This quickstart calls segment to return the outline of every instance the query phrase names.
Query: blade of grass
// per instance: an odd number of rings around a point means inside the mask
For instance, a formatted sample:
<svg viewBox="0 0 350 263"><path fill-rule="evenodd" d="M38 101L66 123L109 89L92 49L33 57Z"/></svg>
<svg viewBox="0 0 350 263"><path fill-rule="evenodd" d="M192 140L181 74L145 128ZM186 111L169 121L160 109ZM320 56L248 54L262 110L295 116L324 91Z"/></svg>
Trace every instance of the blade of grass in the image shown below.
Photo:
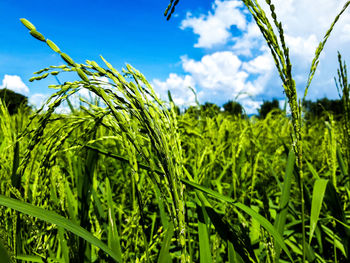
<svg viewBox="0 0 350 263"><path fill-rule="evenodd" d="M120 244L120 240L117 227L116 225L115 212L113 206L112 192L111 189L109 180L106 176L106 193L107 197L108 213L108 245L118 256L118 258L122 259L122 252Z"/></svg>
<svg viewBox="0 0 350 263"><path fill-rule="evenodd" d="M156 200L157 198L159 210L161 222L163 227L166 229L168 228L168 226L169 222L168 217L165 210L163 199L162 199L160 191L156 184L154 185Z"/></svg>
<svg viewBox="0 0 350 263"><path fill-rule="evenodd" d="M189 181L185 179L181 179L182 182L187 185L193 188L201 191L210 195L219 200L230 203L235 206L242 210L256 220L270 233L285 252L291 261L294 262L288 249L285 243L284 242L283 238L272 224L262 216L256 212L252 209L241 203L237 202L231 198L228 197L220 194L215 191L212 190L197 184Z"/></svg>
<svg viewBox="0 0 350 263"><path fill-rule="evenodd" d="M340 198L333 185L333 184L329 183L326 188L325 201L329 210L330 210L332 216L345 224L347 224L347 219L346 219L344 211L341 204ZM341 238L344 247L345 253L347 257L349 256L350 244L350 231L340 224L336 224L336 234L338 234Z"/></svg>
<svg viewBox="0 0 350 263"><path fill-rule="evenodd" d="M348 173L347 168L346 168L344 160L340 149L338 145L336 149L336 154L338 163L341 173L343 177L349 176Z"/></svg>
<svg viewBox="0 0 350 263"><path fill-rule="evenodd" d="M240 256L235 250L232 243L229 240L228 243L228 257L229 263L244 263L243 259Z"/></svg>
<svg viewBox="0 0 350 263"><path fill-rule="evenodd" d="M312 202L310 220L310 225L309 242L309 246L311 243L311 241L318 221L325 193L328 181L329 180L323 179L317 179L315 182L313 191Z"/></svg>
<svg viewBox="0 0 350 263"><path fill-rule="evenodd" d="M14 257L18 260L22 260L26 262L33 262L40 263L44 263L43 259L42 258L42 257L31 255L18 255Z"/></svg>
<svg viewBox="0 0 350 263"><path fill-rule="evenodd" d="M200 263L211 263L212 261L212 257L211 253L210 244L209 245L210 240L208 231L208 227L206 223L208 221L208 217L207 213L203 207L201 206L197 206L198 222L198 231L199 245L200 259Z"/></svg>
<svg viewBox="0 0 350 263"><path fill-rule="evenodd" d="M217 212L208 202L205 198L202 192L198 191L197 194L202 203L205 207L207 213L210 219L221 239L227 242L230 242L236 250L238 258L242 258L243 262L249 262L252 260L257 261L252 247L248 241L237 231L231 227L231 225L227 223L224 219L224 215Z"/></svg>
<svg viewBox="0 0 350 263"><path fill-rule="evenodd" d="M173 222L169 222L166 234L162 244L157 263L168 263L172 262L169 252L169 248L171 243L171 240L174 234L174 227Z"/></svg>
<svg viewBox="0 0 350 263"><path fill-rule="evenodd" d="M319 179L320 178L317 172L313 166L312 165L312 164L307 161L306 162L306 163L311 173L315 179Z"/></svg>
<svg viewBox="0 0 350 263"><path fill-rule="evenodd" d="M58 238L60 243L63 256L65 263L69 263L69 250L67 245L67 241L64 236L64 229L62 227L58 227Z"/></svg>
<svg viewBox="0 0 350 263"><path fill-rule="evenodd" d="M120 257L104 243L98 239L89 232L83 228L75 224L71 221L63 217L52 211L47 210L42 208L31 205L31 204L1 195L0 196L0 205L7 207L28 215L32 216L49 223L54 224L67 230L82 238L91 244L98 247L109 255L118 262L122 262Z"/></svg>
<svg viewBox="0 0 350 263"><path fill-rule="evenodd" d="M293 150L290 150L288 157L283 187L282 193L279 206L279 212L276 219L274 226L275 226L279 234L283 237L284 229L287 216L288 212L288 205L290 198L290 192L293 173L295 161L295 155ZM277 243L276 241L275 243L276 258L276 262L278 262L280 256L281 248Z"/></svg>

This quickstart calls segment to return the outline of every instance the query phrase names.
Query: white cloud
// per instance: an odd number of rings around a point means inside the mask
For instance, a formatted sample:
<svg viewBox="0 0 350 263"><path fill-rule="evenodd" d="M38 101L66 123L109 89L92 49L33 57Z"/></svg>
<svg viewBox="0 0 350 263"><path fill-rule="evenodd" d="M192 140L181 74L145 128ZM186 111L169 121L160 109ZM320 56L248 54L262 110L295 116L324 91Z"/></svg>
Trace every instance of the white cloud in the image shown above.
<svg viewBox="0 0 350 263"><path fill-rule="evenodd" d="M166 100L168 96L167 94L168 90L170 91L175 104L179 106L184 106L188 107L189 105L193 105L195 102L195 97L193 93L188 87L195 89L195 83L193 79L190 75L182 76L176 75L178 74L171 73L165 82L157 79L152 80L152 85L162 100Z"/></svg>
<svg viewBox="0 0 350 263"><path fill-rule="evenodd" d="M255 112L262 102L262 98L266 100L274 98L282 99L284 95L281 81L278 76L271 54L255 22L247 10L239 0L216 0L209 12L194 16L189 12L181 24L181 29L190 28L199 37L195 47L205 48L203 57L195 60L186 56L180 57L185 77L171 73L166 81L157 80L155 87L157 91L160 86L163 91L177 83L182 83L187 79L192 81L197 90L200 103L207 101L221 104L242 94L238 99L249 113ZM299 97L303 96L307 78L316 48L336 16L342 8L346 0L333 1L325 0L271 0L275 6L278 19L282 22L286 43L289 50L293 73L297 86ZM350 54L348 47L350 40L350 9L345 12L336 25L320 57L320 63L317 70L307 99L316 99L326 95L330 98L337 98L337 91L333 81L338 66L337 57L337 49L341 52L344 60L349 60ZM178 89L177 97L179 101L187 101L188 94L184 90ZM269 17L270 13L265 1L258 1Z"/></svg>
<svg viewBox="0 0 350 263"><path fill-rule="evenodd" d="M209 55L205 55L200 61L196 61L192 59L188 59L187 57L182 57L183 68L185 72L190 73L196 82L202 87L208 89L217 89L221 87L224 88L228 86L235 86L239 92L243 87L242 85L248 76L247 72L239 71L242 64L240 59L230 51L226 51L224 52L216 52Z"/></svg>
<svg viewBox="0 0 350 263"><path fill-rule="evenodd" d="M349 43L350 39L350 23L346 24L341 28L341 30L340 39L338 39L342 42L346 42Z"/></svg>
<svg viewBox="0 0 350 263"><path fill-rule="evenodd" d="M293 72L300 91L300 96L303 96L304 89L311 63L315 53L318 44L323 38L337 14L339 13L346 1L346 0L335 1L323 0L312 0L308 1L298 0L272 0L275 6L278 19L281 20L284 30L287 45L290 49L291 60L293 67ZM317 73L309 90L309 99L315 99L325 95L329 96L329 98L337 98L337 91L334 84L328 81L336 75L337 63L337 49L341 52L344 58L350 57L350 51L348 47L350 40L350 17L348 9L339 20L335 26L329 38L321 55ZM265 2L261 2L263 9L268 10Z"/></svg>
<svg viewBox="0 0 350 263"><path fill-rule="evenodd" d="M231 49L238 55L251 56L252 56L252 52L254 49L258 49L265 48L266 50L266 46L264 45L263 38L259 29L255 22L256 21L252 21L250 22L249 22L245 30L242 31L242 36L237 37L233 37L234 44Z"/></svg>
<svg viewBox="0 0 350 263"><path fill-rule="evenodd" d="M13 75L8 75L6 73L2 81L2 86L1 84L0 88L6 88L18 93L25 95L28 95L29 93L29 89L25 84L20 77L21 76Z"/></svg>
<svg viewBox="0 0 350 263"><path fill-rule="evenodd" d="M269 72L273 69L274 65L273 59L272 59L270 54L267 52L266 52L261 55L249 61L243 63L243 68L248 72L254 74L260 74L263 72Z"/></svg>
<svg viewBox="0 0 350 263"><path fill-rule="evenodd" d="M33 106L38 109L44 104L49 97L50 96L49 94L35 93L29 97L29 104Z"/></svg>
<svg viewBox="0 0 350 263"><path fill-rule="evenodd" d="M268 81L271 75L271 70L273 67L273 63L269 56L265 53L252 60L247 62L243 62L231 51L225 51L223 52L216 52L212 54L203 56L201 60L197 61L189 58L185 56L181 58L183 68L187 75L185 77L181 77L176 74L171 73L166 81L157 80L153 80L153 85L156 91L164 95L169 89L173 95L175 103L179 105L187 105L194 102L194 97L192 92L187 88L188 86L197 87L199 103L203 103L207 101L219 103L223 103L236 98L239 94L239 100L245 99L245 105L250 108L246 111L249 112L251 107L254 112L256 104L249 104L246 99L252 96L258 95L263 91L264 83ZM248 79L249 73L253 73L257 76L251 80ZM166 97L163 95L163 99Z"/></svg>
<svg viewBox="0 0 350 263"><path fill-rule="evenodd" d="M200 102L211 101L214 99L218 102L222 103L234 98L240 94L240 98L245 98L249 96L255 96L261 94L267 81L270 79L273 66L272 58L271 60L266 52L251 61L244 62L231 51L226 51L222 52L216 52L212 54L203 56L200 61L196 61L183 57L182 59L184 71L188 72L192 76L198 87L202 88L199 94ZM255 77L248 78L254 72Z"/></svg>
<svg viewBox="0 0 350 263"><path fill-rule="evenodd" d="M245 113L249 115L250 114L256 114L257 112L257 108L258 110L263 102L261 101L256 101L252 99L248 98L247 99L241 100L239 100L239 101L243 107L245 111Z"/></svg>
<svg viewBox="0 0 350 263"><path fill-rule="evenodd" d="M285 36L285 40L287 45L290 49L291 51L291 55L297 56L298 61L307 62L307 66L309 66L313 59L315 54L315 51L319 43L315 34L312 34L307 37L302 37L300 36L294 37L287 34Z"/></svg>
<svg viewBox="0 0 350 263"><path fill-rule="evenodd" d="M229 39L231 35L230 28L235 25L239 30L244 30L246 27L246 19L244 14L240 10L243 6L242 2L237 0L231 1L222 1L216 0L212 7L214 9L214 13L210 12L206 15L202 15L198 17L193 17L191 13L188 13L186 19L182 21L181 25L181 29L192 28L195 34L199 35L198 42L194 45L195 47L210 48L218 44L225 44Z"/></svg>

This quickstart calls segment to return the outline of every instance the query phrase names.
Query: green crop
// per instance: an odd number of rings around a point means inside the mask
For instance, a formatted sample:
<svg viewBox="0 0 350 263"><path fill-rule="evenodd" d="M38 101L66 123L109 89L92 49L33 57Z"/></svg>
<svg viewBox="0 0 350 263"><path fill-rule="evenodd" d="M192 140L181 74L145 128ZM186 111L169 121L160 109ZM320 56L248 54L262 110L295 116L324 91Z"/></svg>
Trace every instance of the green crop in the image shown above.
<svg viewBox="0 0 350 263"><path fill-rule="evenodd" d="M336 83L343 102L344 115L339 122L330 115L305 123L302 114L302 104L297 95L288 48L285 43L282 25L278 21L272 3L267 0L273 21L271 22L256 1L244 0L267 42L279 73L291 111L291 118L283 112L270 113L263 119L228 116L221 113L213 116L194 116L190 111L179 116L169 93L169 104L161 101L143 75L129 64L120 72L102 57L103 66L94 61L77 62L41 33L27 19L21 19L31 35L59 54L65 64L36 71L30 82L66 72L75 72L78 80L53 86L57 90L36 113L30 114L23 110L11 116L0 100L0 254L5 262L265 262L348 262L350 250L350 226L349 221L350 189L349 100L346 66L339 54L339 68ZM347 2L316 50L305 91L305 97L315 72L320 54L335 24L350 2ZM69 100L84 88L93 94L91 101L81 98L80 108L74 108ZM60 115L57 110L66 101L72 113ZM171 1L166 13L169 19L179 1Z"/></svg>

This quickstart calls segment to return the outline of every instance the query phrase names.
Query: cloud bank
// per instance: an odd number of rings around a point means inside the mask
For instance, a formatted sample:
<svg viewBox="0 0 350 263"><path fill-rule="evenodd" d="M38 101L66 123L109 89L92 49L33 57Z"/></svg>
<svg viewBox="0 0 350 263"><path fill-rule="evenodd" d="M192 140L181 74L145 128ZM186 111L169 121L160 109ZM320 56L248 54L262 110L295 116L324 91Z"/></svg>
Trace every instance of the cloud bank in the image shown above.
<svg viewBox="0 0 350 263"><path fill-rule="evenodd" d="M22 80L20 76L14 75L8 75L6 73L2 81L2 86L1 84L0 89L2 89L6 88L20 94L25 95L27 96L29 93L29 89Z"/></svg>
<svg viewBox="0 0 350 263"><path fill-rule="evenodd" d="M274 97L283 100L284 96L283 89L272 58L263 38L253 19L241 1L235 0L222 1L215 0L210 10L204 14L194 15L189 11L179 27L184 30L191 30L198 38L193 48L201 48L205 53L201 59L196 60L185 55L180 58L183 74L171 73L166 80L153 80L152 84L164 100L167 90L171 91L176 102L181 106L187 106L194 103L194 95L188 91L187 86L193 87L197 92L200 103L207 101L222 104L237 97L248 113L254 113L263 100L270 100ZM273 0L277 15L283 25L286 43L289 49L299 96L302 97L311 63L316 49L335 17L339 13L346 1L312 0L307 1L299 0ZM337 98L337 91L332 78L336 75L337 63L337 49L341 52L345 60L350 54L348 47L350 40L350 17L349 12L345 12L336 25L320 58L320 64L310 88L307 99L314 99L326 96L330 98ZM264 10L269 10L264 1L259 1Z"/></svg>

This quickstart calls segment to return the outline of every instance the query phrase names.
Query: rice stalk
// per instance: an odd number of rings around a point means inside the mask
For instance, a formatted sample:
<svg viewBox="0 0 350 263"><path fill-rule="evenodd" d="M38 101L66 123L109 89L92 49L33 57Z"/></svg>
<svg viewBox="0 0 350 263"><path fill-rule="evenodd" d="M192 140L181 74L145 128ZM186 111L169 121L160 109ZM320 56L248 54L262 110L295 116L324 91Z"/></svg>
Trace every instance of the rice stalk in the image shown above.
<svg viewBox="0 0 350 263"><path fill-rule="evenodd" d="M86 61L87 65L75 63L71 57L61 51L53 42L49 41L32 29L31 34L41 41L46 42L51 49L60 54L62 58L69 66L64 71L76 71L81 80L56 86L60 90L47 101L49 110L39 120L40 128L35 131L32 140L27 149L26 155L20 166L22 175L30 156L30 152L39 141L50 118L56 108L73 93L82 88L88 89L103 101L114 120L110 128L122 133L123 137L135 148L137 153L152 167L161 167L165 178L160 178L154 172L150 177L164 193L170 196L172 200L170 212L176 223L179 244L182 248L181 262L187 261L186 242L186 225L185 225L183 187L179 179L182 175L182 161L180 139L177 129L176 117L173 110L168 112L156 96L153 90L142 74L128 65L124 75L134 81L129 82L102 57L108 69L103 69L95 61ZM149 159L149 153L143 145L145 138L149 143L157 159ZM103 76L108 78L113 82L105 84L97 79L91 79L87 76ZM42 75L32 79L39 80L47 76L52 69L48 68L38 74L46 72ZM142 140L138 141L134 136L139 129L144 130L145 134L141 135ZM102 85L108 85L108 88L102 88ZM55 99L54 103L50 103L51 99ZM137 120L137 124L129 120ZM165 185L160 183L165 179ZM23 18L21 22L27 22Z"/></svg>

